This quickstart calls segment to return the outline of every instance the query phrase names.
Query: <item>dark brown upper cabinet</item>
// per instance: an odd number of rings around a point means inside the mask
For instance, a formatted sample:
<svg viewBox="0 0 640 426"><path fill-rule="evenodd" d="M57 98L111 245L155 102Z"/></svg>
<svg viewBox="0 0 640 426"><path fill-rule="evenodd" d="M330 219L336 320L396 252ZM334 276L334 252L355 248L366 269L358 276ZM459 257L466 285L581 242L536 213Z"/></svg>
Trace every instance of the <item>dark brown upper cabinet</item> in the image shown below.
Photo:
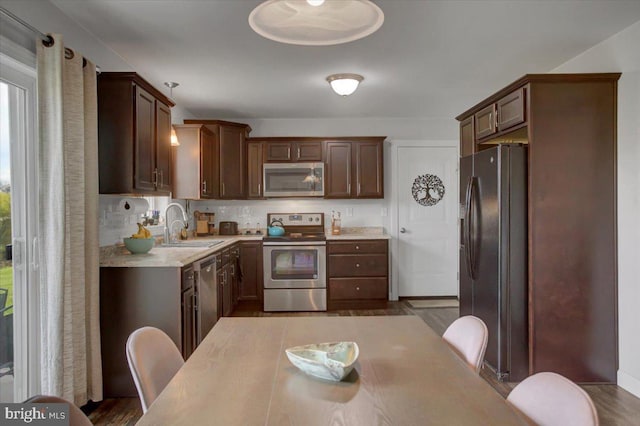
<svg viewBox="0 0 640 426"><path fill-rule="evenodd" d="M353 140L335 140L327 141L325 145L326 169L325 168L326 181L325 198L384 198L383 142L385 137L374 137L368 138L364 137Z"/></svg>
<svg viewBox="0 0 640 426"><path fill-rule="evenodd" d="M258 199L263 197L262 193L263 167L262 169L263 161L263 145L261 142L249 141L247 143L247 198L252 199Z"/></svg>
<svg viewBox="0 0 640 426"><path fill-rule="evenodd" d="M218 167L219 184L217 189L219 194L218 198L223 199L246 199L247 153L246 139L251 129L248 125L240 123L229 122L220 120L184 120L184 124L201 124L208 128L215 136L216 140L215 149L215 156Z"/></svg>
<svg viewBox="0 0 640 426"><path fill-rule="evenodd" d="M323 158L322 141L270 141L264 143L265 157L265 162L320 162Z"/></svg>
<svg viewBox="0 0 640 426"><path fill-rule="evenodd" d="M175 105L172 101L136 73L128 72L103 72L98 77L98 139L99 161L99 191L103 194L124 194L135 193L153 195L169 195L172 189L170 136L171 130L171 107Z"/></svg>
<svg viewBox="0 0 640 426"><path fill-rule="evenodd" d="M460 122L460 156L463 157L473 154L475 152L474 147L474 118L475 117L471 116Z"/></svg>
<svg viewBox="0 0 640 426"><path fill-rule="evenodd" d="M173 198L186 199L210 199L217 198L219 194L218 169L217 160L215 155L216 147L216 139L214 133L203 125L197 124L174 125L180 145L173 148Z"/></svg>
<svg viewBox="0 0 640 426"><path fill-rule="evenodd" d="M525 123L526 118L525 113L525 88L521 87L514 91L499 99L495 102L481 109L474 114L474 121L475 137L476 141L495 136L507 131L512 131L515 126Z"/></svg>

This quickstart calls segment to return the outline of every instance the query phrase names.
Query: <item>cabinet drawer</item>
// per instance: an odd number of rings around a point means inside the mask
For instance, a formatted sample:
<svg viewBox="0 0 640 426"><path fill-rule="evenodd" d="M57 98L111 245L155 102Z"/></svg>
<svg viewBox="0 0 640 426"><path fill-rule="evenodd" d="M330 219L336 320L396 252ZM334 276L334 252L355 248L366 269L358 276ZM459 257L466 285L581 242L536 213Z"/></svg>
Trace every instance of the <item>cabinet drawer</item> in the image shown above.
<svg viewBox="0 0 640 426"><path fill-rule="evenodd" d="M341 254L339 255L333 255L329 256L329 277L353 277L376 276L387 276L387 258L386 254L371 254L359 255Z"/></svg>
<svg viewBox="0 0 640 426"><path fill-rule="evenodd" d="M329 300L346 300L369 299L382 299L386 300L388 296L388 291L387 278L334 278L329 280Z"/></svg>
<svg viewBox="0 0 640 426"><path fill-rule="evenodd" d="M367 254L374 253L387 254L388 242L387 240L354 240L356 241L351 241L329 242L327 246L327 250L329 254Z"/></svg>

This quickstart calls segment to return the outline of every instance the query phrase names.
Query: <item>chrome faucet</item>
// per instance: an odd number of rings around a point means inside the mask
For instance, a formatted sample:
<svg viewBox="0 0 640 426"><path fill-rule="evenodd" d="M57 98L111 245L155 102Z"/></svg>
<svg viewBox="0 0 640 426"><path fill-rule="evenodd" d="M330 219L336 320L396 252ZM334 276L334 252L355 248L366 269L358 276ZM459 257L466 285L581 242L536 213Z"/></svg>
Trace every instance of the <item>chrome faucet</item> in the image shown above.
<svg viewBox="0 0 640 426"><path fill-rule="evenodd" d="M184 230L188 229L188 218L186 212L181 204L173 202L167 205L165 212L165 219L164 240L165 244L171 243L171 229L175 222L182 222ZM171 224L168 224L168 213L171 207L177 207L181 212L183 217L182 221L178 219L173 221Z"/></svg>

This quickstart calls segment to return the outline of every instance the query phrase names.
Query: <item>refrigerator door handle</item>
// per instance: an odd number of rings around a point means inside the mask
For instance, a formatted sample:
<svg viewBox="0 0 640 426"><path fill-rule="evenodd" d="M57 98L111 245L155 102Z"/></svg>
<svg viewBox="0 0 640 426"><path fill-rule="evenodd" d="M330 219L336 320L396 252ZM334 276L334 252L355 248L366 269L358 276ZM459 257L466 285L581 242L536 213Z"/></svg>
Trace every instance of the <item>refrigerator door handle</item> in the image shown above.
<svg viewBox="0 0 640 426"><path fill-rule="evenodd" d="M465 262L469 276L473 279L473 272L471 268L471 244L470 237L471 233L470 224L471 216L470 212L471 206L471 189L472 185L473 177L470 177L466 187L465 202L465 210L463 232L463 241L465 249L464 252L465 258Z"/></svg>
<svg viewBox="0 0 640 426"><path fill-rule="evenodd" d="M470 181L469 202L469 234L468 238L469 242L469 246L468 250L469 254L470 274L471 278L475 280L477 277L476 269L477 261L477 253L478 239L476 234L478 233L477 214L476 208L477 204L476 202L477 192L477 177L471 177Z"/></svg>

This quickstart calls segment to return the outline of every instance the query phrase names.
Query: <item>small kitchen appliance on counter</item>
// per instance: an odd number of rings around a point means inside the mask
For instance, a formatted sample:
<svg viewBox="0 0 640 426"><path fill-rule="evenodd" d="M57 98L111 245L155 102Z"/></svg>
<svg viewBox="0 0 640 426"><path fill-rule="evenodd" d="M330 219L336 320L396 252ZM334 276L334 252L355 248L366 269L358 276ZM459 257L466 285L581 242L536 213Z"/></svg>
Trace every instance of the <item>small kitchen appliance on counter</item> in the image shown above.
<svg viewBox="0 0 640 426"><path fill-rule="evenodd" d="M221 221L219 224L219 235L237 235L238 233L238 223L233 221Z"/></svg>
<svg viewBox="0 0 640 426"><path fill-rule="evenodd" d="M271 227L284 229L283 235L277 236L271 235L263 237L264 293L264 311L326 311L327 304L326 265L326 240L323 213L268 213L267 224Z"/></svg>

